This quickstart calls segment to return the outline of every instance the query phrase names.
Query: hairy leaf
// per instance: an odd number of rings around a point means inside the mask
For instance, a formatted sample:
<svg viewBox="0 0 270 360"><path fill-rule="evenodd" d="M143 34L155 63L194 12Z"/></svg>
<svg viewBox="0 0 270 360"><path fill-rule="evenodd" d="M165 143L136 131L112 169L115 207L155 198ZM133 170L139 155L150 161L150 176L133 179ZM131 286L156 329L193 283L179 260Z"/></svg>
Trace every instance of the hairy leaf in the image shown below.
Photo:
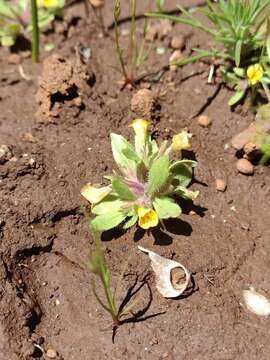
<svg viewBox="0 0 270 360"><path fill-rule="evenodd" d="M132 192L128 186L121 177L117 176L115 176L112 181L112 187L116 194L123 200L131 201L135 199L135 195Z"/></svg>
<svg viewBox="0 0 270 360"><path fill-rule="evenodd" d="M181 212L181 210L180 206L176 204L172 198L163 196L164 197L155 198L153 202L154 207L158 215L159 219L175 218L176 217L180 216Z"/></svg>
<svg viewBox="0 0 270 360"><path fill-rule="evenodd" d="M122 212L116 211L112 211L101 215L97 215L91 222L91 226L92 226L94 230L102 232L105 231L112 229L116 227L122 222L123 222L127 215Z"/></svg>
<svg viewBox="0 0 270 360"><path fill-rule="evenodd" d="M140 161L136 153L134 148L123 136L116 134L112 133L111 136L111 143L113 155L114 159L118 166L127 169L135 170L136 168L136 163Z"/></svg>
<svg viewBox="0 0 270 360"><path fill-rule="evenodd" d="M169 175L169 164L170 166L169 158L167 155L163 155L153 163L151 167L149 172L149 176L148 187L147 192L150 197L154 196L154 194L158 193L166 183L168 179Z"/></svg>

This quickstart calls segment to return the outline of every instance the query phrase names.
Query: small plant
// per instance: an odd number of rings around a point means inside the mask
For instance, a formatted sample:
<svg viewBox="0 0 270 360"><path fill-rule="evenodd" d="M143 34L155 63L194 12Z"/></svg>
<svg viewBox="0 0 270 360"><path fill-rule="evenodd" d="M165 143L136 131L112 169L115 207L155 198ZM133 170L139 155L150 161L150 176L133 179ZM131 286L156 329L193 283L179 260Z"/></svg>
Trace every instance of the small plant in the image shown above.
<svg viewBox="0 0 270 360"><path fill-rule="evenodd" d="M131 310L135 304L135 302L130 305L122 306L117 304L116 296L117 294L117 287L113 290L111 286L111 276L109 268L107 264L101 247L101 243L100 234L94 232L96 248L88 263L88 266L91 271L100 278L104 290L106 301L106 303L101 299L97 293L94 278L92 281L92 287L94 295L97 300L102 307L106 311L111 315L113 322L113 326L116 327L120 326L122 317L128 314ZM123 276L123 272L118 281L117 286Z"/></svg>
<svg viewBox="0 0 270 360"><path fill-rule="evenodd" d="M230 101L230 105L233 105L242 99L248 89L252 89L253 95L258 89L258 84L262 84L265 91L266 81L262 80L260 67L263 67L262 63L266 53L266 48L265 44L269 34L268 24L269 20L270 0L220 0L217 4L213 4L210 0L206 0L207 9L199 9L205 14L212 24L212 27L208 26L191 13L186 10L181 6L178 7L184 16L174 16L157 13L149 13L145 15L166 19L169 19L173 21L190 25L207 33L211 36L216 43L223 46L222 50L216 47L209 51L201 49L193 49L197 54L186 59L174 61L173 64L180 66L207 58L221 59L223 63L222 70L225 82L236 82L237 86L237 93ZM238 77L247 77L248 82L243 85Z"/></svg>
<svg viewBox="0 0 270 360"><path fill-rule="evenodd" d="M194 200L199 192L186 189L192 179L192 168L197 165L195 161L187 160L171 161L169 155L190 147L190 134L185 130L174 136L170 146L166 140L159 146L151 138L148 130L149 122L143 119L135 119L131 125L135 133L135 147L120 135L112 133L111 138L112 153L120 172L104 178L112 181L110 185L102 187L87 184L82 188L81 193L92 205L91 212L97 216L91 222L91 226L97 231L105 231L121 225L126 230L137 223L142 229L148 229L157 226L160 220L170 218L177 218L181 213L181 208L175 201L175 196Z"/></svg>
<svg viewBox="0 0 270 360"><path fill-rule="evenodd" d="M256 144L258 148L259 148L263 155L260 161L261 164L266 164L270 159L270 104L266 104L268 105L264 105L259 108L256 120L256 130L255 135L251 140L252 143Z"/></svg>
<svg viewBox="0 0 270 360"><path fill-rule="evenodd" d="M117 69L123 75L124 81L122 88L124 88L128 85L135 86L137 78L137 71L144 61L146 57L145 52L145 37L147 30L147 24L146 20L143 32L143 38L139 46L137 41L136 26L136 14L137 0L131 0L131 11L132 11L130 27L129 32L129 44L127 52L127 57L125 58L123 49L120 44L120 34L118 25L121 13L121 9L120 0L116 0L114 8L115 38L116 50L119 66Z"/></svg>
<svg viewBox="0 0 270 360"><path fill-rule="evenodd" d="M56 16L62 16L65 3L65 0L38 0L37 2L33 0L23 0L10 1L6 0L0 0L0 42L2 46L7 46L9 47L14 45L17 37L20 34L26 34L32 31L35 32L37 27L36 23L38 22L38 28L44 27L52 22Z"/></svg>

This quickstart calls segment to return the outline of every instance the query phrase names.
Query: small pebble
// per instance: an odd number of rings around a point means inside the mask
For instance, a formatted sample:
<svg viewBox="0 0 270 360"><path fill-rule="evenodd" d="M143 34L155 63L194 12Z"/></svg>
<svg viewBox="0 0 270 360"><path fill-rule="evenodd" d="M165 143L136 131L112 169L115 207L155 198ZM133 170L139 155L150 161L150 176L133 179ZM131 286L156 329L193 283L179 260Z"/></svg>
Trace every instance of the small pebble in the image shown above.
<svg viewBox="0 0 270 360"><path fill-rule="evenodd" d="M51 359L53 359L57 357L57 352L53 349L48 349L46 352L47 357Z"/></svg>
<svg viewBox="0 0 270 360"><path fill-rule="evenodd" d="M172 54L169 59L169 62L172 62L176 60L180 60L183 59L183 56L181 51L179 50L175 50ZM172 65L174 64L170 65L170 71L176 71L178 67L177 65Z"/></svg>
<svg viewBox="0 0 270 360"><path fill-rule="evenodd" d="M171 48L175 49L179 49L179 50L183 49L183 48L185 44L185 39L183 35L177 35L179 36L174 36L172 39L170 44Z"/></svg>
<svg viewBox="0 0 270 360"><path fill-rule="evenodd" d="M157 38L158 34L158 30L156 26L151 26L147 31L145 37L146 41L152 42L153 41Z"/></svg>
<svg viewBox="0 0 270 360"><path fill-rule="evenodd" d="M204 127L208 127L211 123L211 119L206 115L200 115L198 119L198 122L200 126Z"/></svg>
<svg viewBox="0 0 270 360"><path fill-rule="evenodd" d="M4 144L0 146L0 164L4 164L4 163L12 158L12 153L10 149L7 145Z"/></svg>
<svg viewBox="0 0 270 360"><path fill-rule="evenodd" d="M18 54L14 53L13 53L9 55L7 59L7 61L9 64L13 64L16 65L20 64L21 60L21 58Z"/></svg>
<svg viewBox="0 0 270 360"><path fill-rule="evenodd" d="M222 192L224 192L226 190L227 186L226 181L223 179L217 178L216 181L216 190Z"/></svg>
<svg viewBox="0 0 270 360"><path fill-rule="evenodd" d="M254 172L254 167L251 163L251 162L246 159L239 159L236 164L237 170L241 173L247 175L252 175Z"/></svg>

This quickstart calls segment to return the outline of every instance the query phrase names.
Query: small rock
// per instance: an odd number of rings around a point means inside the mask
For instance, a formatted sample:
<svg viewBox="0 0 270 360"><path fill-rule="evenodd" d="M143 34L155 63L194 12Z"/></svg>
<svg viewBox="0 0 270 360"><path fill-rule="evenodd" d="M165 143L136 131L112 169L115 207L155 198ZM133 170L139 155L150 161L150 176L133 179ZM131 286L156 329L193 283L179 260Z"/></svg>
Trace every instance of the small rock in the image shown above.
<svg viewBox="0 0 270 360"><path fill-rule="evenodd" d="M233 137L231 141L231 145L237 150L239 150L243 149L246 144L250 142L255 135L256 133L256 124L254 123L252 123L248 128L238 134Z"/></svg>
<svg viewBox="0 0 270 360"><path fill-rule="evenodd" d="M67 30L67 25L65 23L61 22L56 22L54 26L55 32L55 33L60 34L64 34Z"/></svg>
<svg viewBox="0 0 270 360"><path fill-rule="evenodd" d="M12 158L12 153L8 146L4 144L0 146L0 164L4 164L4 163Z"/></svg>
<svg viewBox="0 0 270 360"><path fill-rule="evenodd" d="M57 357L57 352L53 349L48 349L46 352L47 357L51 359L53 359Z"/></svg>
<svg viewBox="0 0 270 360"><path fill-rule="evenodd" d="M131 100L131 110L137 114L137 115L145 117L151 117L151 114L154 108L155 103L155 99L154 95L152 91L148 89L140 89L140 90L136 92L133 96Z"/></svg>
<svg viewBox="0 0 270 360"><path fill-rule="evenodd" d="M98 8L98 7L102 7L104 4L104 0L89 0L92 6Z"/></svg>
<svg viewBox="0 0 270 360"><path fill-rule="evenodd" d="M145 40L151 42L155 40L157 38L158 34L158 30L156 26L151 26L147 31L145 36Z"/></svg>
<svg viewBox="0 0 270 360"><path fill-rule="evenodd" d="M245 154L249 156L256 151L260 150L259 149L259 147L255 144L250 142L246 144L245 145L243 149Z"/></svg>
<svg viewBox="0 0 270 360"><path fill-rule="evenodd" d="M177 35L179 36L174 36L171 40L170 47L171 45L171 48L175 49L179 49L179 50L183 49L183 48L185 45L185 39L183 35Z"/></svg>
<svg viewBox="0 0 270 360"><path fill-rule="evenodd" d="M252 175L254 172L254 166L246 159L239 159L236 164L237 170L241 173L247 175Z"/></svg>
<svg viewBox="0 0 270 360"><path fill-rule="evenodd" d="M31 51L30 50L27 50L23 51L20 53L23 59L26 59L31 57Z"/></svg>
<svg viewBox="0 0 270 360"><path fill-rule="evenodd" d="M172 62L176 60L180 60L183 59L183 55L181 51L179 50L175 50L172 54L169 59L169 62ZM176 71L177 69L177 65L172 65L174 64L170 65L170 71Z"/></svg>
<svg viewBox="0 0 270 360"><path fill-rule="evenodd" d="M21 58L18 54L14 53L13 53L9 55L7 59L7 61L10 65L11 64L17 65L21 63Z"/></svg>
<svg viewBox="0 0 270 360"><path fill-rule="evenodd" d="M82 97L77 97L73 99L73 102L76 107L81 107L83 103L82 99L80 98Z"/></svg>
<svg viewBox="0 0 270 360"><path fill-rule="evenodd" d="M211 123L211 119L206 115L200 115L198 119L198 122L200 126L204 127L208 127Z"/></svg>
<svg viewBox="0 0 270 360"><path fill-rule="evenodd" d="M223 192L225 191L227 187L227 183L226 182L224 179L217 178L216 181L216 190L219 191Z"/></svg>
<svg viewBox="0 0 270 360"><path fill-rule="evenodd" d="M32 134L33 133L28 132L24 132L26 133L23 133L22 138L24 141L32 143L36 143L36 139L35 138Z"/></svg>

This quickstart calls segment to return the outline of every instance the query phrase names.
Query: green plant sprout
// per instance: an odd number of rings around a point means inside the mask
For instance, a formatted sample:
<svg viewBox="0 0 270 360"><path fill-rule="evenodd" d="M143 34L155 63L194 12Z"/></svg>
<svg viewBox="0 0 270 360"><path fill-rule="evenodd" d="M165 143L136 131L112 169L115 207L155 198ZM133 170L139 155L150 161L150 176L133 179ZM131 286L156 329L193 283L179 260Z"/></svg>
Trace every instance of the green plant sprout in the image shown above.
<svg viewBox="0 0 270 360"><path fill-rule="evenodd" d="M268 104L260 107L257 114L255 123L256 125L256 129L255 136L251 139L252 143L256 144L258 148L259 148L263 155L260 161L260 163L264 165L265 164L270 160L270 104Z"/></svg>
<svg viewBox="0 0 270 360"><path fill-rule="evenodd" d="M217 45L222 45L223 49L221 49L217 46L211 50L193 49L196 54L183 60L176 60L172 64L181 66L207 58L221 59L222 63L222 72L225 82L234 83L237 87L235 96L230 100L229 104L233 105L240 101L245 95L249 88L254 95L258 90L258 84L261 84L266 92L267 97L269 95L265 86L268 81L261 80L262 76L260 76L261 69L258 67L264 67L262 63L266 53L265 43L269 33L268 20L269 22L270 0L221 0L216 4L212 4L211 0L206 0L207 9L199 9L208 19L213 25L209 26L200 20L193 14L181 6L177 6L184 16L175 16L157 13L147 13L148 16L171 20L175 22L187 24L209 34ZM245 84L240 80L244 77L248 80Z"/></svg>
<svg viewBox="0 0 270 360"><path fill-rule="evenodd" d="M91 271L100 278L104 290L106 302L103 301L97 293L96 287L94 279L92 281L92 287L93 293L98 302L102 307L106 311L111 315L113 322L113 326L117 327L121 325L121 320L124 316L129 314L136 303L136 299L135 301L129 305L122 306L117 304L116 298L119 284L124 274L126 267L125 266L118 280L116 288L112 290L111 283L111 276L110 271L105 259L101 246L101 241L100 234L94 231L93 233L94 235L96 248L87 265Z"/></svg>
<svg viewBox="0 0 270 360"><path fill-rule="evenodd" d="M32 26L32 62L34 63L38 63L39 61L39 35L38 16L37 1L35 0L31 0L31 6Z"/></svg>
<svg viewBox="0 0 270 360"><path fill-rule="evenodd" d="M121 9L120 0L116 0L114 8L115 38L116 50L119 66L115 68L123 75L124 81L122 88L124 88L128 85L134 87L137 79L137 70L142 64L145 60L146 56L145 41L145 36L148 28L146 20L145 23L143 33L143 38L139 45L138 45L136 29L136 16L137 0L131 0L131 11L132 11L130 27L129 32L129 43L127 53L127 58L125 58L123 49L120 44L120 38L119 25L118 25L121 13Z"/></svg>
<svg viewBox="0 0 270 360"><path fill-rule="evenodd" d="M193 192L187 189L192 179L193 169L197 163L191 160L185 160L171 161L170 156L174 153L189 148L191 135L185 130L174 136L171 145L166 140L159 147L156 141L151 139L148 129L149 121L142 119L135 119L131 125L135 133L135 147L122 136L112 133L111 138L112 153L115 161L119 168L119 172L105 178L111 181L110 185L102 187L88 184L82 188L81 193L92 205L91 210L95 217L91 222L91 227L97 231L102 232L122 225L122 229L127 229L138 223L141 228L146 230L157 226L160 220L179 217L181 213L181 208L175 201L175 196L193 200L198 196L198 191Z"/></svg>
<svg viewBox="0 0 270 360"><path fill-rule="evenodd" d="M35 7L38 7L38 27L41 28L46 26L54 20L56 16L61 17L63 14L63 9L65 4L65 0L37 0L34 5L33 0L15 0L17 1L0 0L0 45L9 47L14 45L19 34L27 35L31 31L35 32L34 28L36 23ZM35 17L31 19L31 13ZM31 12L32 6L34 11Z"/></svg>

